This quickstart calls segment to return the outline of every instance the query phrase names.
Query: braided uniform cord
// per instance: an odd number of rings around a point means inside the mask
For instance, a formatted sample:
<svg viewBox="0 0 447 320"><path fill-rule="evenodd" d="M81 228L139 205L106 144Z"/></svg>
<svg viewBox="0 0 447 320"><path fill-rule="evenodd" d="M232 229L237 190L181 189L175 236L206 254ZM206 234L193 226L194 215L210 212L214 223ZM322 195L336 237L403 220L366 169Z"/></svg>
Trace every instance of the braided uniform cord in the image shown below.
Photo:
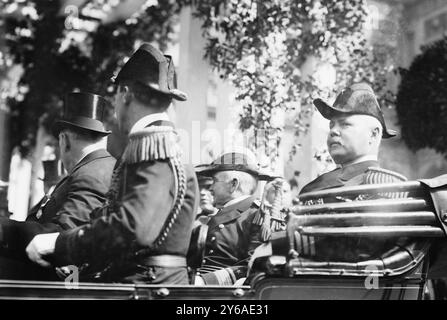
<svg viewBox="0 0 447 320"><path fill-rule="evenodd" d="M154 242L153 250L161 246L166 239L168 234L180 213L181 208L184 202L185 197L186 193L186 177L185 170L178 157L170 158L170 164L172 168L174 173L175 185L175 195L174 204L170 213L170 217L167 220L162 230Z"/></svg>

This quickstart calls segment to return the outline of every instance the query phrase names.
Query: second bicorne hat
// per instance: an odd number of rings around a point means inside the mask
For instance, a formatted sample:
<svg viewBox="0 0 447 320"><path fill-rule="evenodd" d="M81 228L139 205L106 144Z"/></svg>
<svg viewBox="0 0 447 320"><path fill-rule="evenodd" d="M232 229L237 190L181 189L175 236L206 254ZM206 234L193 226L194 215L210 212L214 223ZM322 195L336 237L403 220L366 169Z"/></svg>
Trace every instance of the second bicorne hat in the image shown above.
<svg viewBox="0 0 447 320"><path fill-rule="evenodd" d="M61 130L67 127L74 127L91 131L100 134L107 135L111 133L111 131L106 130L103 122L104 122L107 108L111 107L111 104L102 96L90 93L80 92L73 92L66 95L64 103L63 117L56 121L52 127L52 134L57 137Z"/></svg>
<svg viewBox="0 0 447 320"><path fill-rule="evenodd" d="M174 65L171 56L165 55L155 47L145 42L130 58L121 69L114 80L115 85L127 80L130 81L137 81L153 90L163 93L177 100L183 101L187 101L187 94L177 89L176 76Z"/></svg>
<svg viewBox="0 0 447 320"><path fill-rule="evenodd" d="M383 114L374 92L372 88L367 83L357 83L346 88L339 93L332 107L321 99L315 99L313 102L316 107L323 117L330 120L333 117L338 114L362 114L371 116L375 118L381 123L383 130L382 137L386 139L396 136L396 131L387 128Z"/></svg>

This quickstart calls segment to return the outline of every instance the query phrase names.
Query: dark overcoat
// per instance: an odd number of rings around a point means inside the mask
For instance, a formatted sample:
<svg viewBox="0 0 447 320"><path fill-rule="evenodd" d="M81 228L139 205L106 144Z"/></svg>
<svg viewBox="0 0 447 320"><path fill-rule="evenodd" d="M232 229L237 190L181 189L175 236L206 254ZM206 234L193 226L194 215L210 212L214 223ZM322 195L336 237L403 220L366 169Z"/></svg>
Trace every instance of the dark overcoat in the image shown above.
<svg viewBox="0 0 447 320"><path fill-rule="evenodd" d="M106 199L106 193L109 189L114 166L116 161L104 148L92 152L85 157L72 169L70 173L57 184L50 196L46 196L30 210L28 218L23 222L16 221L0 217L0 233L1 255L5 258L28 261L25 254L25 248L35 235L43 233L59 232L83 225L90 221L90 214L94 209L102 206ZM5 272L8 263L2 263L1 269Z"/></svg>

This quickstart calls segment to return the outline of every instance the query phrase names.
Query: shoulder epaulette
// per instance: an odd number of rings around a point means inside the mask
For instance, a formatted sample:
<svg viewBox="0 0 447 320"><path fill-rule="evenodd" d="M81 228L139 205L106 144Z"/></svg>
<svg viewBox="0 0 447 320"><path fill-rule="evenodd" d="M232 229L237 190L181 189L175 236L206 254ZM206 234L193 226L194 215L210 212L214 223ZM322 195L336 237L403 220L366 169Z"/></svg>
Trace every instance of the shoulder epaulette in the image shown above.
<svg viewBox="0 0 447 320"><path fill-rule="evenodd" d="M378 167L369 167L366 172L364 176L364 180L363 183L366 184L376 184L387 183L400 182L407 181L406 177L396 172Z"/></svg>
<svg viewBox="0 0 447 320"><path fill-rule="evenodd" d="M369 167L364 175L364 179L363 184L372 184L393 183L407 181L406 177L396 172L378 167ZM389 192L385 193L379 193L378 196L385 198L403 198L407 197L407 193L397 192Z"/></svg>
<svg viewBox="0 0 447 320"><path fill-rule="evenodd" d="M132 133L129 136L129 141L124 153L124 161L131 164L147 161L162 160L181 156L181 150L178 144L178 137L174 129L169 126L151 126Z"/></svg>

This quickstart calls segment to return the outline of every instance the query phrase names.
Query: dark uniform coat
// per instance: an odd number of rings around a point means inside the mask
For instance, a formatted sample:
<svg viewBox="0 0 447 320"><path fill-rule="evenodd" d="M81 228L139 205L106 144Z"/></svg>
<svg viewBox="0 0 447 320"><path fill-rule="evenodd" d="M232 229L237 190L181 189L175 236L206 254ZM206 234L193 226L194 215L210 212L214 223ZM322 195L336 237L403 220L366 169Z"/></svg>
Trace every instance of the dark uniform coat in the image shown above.
<svg viewBox="0 0 447 320"><path fill-rule="evenodd" d="M299 194L316 191L352 185L358 185L363 183L364 176L367 171L369 167L380 167L377 161L372 160L370 161L365 161L346 166L347 167L340 167L334 170L321 175L303 187Z"/></svg>
<svg viewBox="0 0 447 320"><path fill-rule="evenodd" d="M208 232L203 263L197 274L202 276L206 284L232 285L238 279L246 276L248 262L255 248L261 244L260 230L260 226L253 223L255 217L259 208L254 202L256 198L251 197L223 208L207 222Z"/></svg>
<svg viewBox="0 0 447 320"><path fill-rule="evenodd" d="M32 208L26 222L20 222L8 219L0 219L0 242L2 249L2 255L27 260L24 249L36 234L58 232L74 228L90 222L90 214L92 210L103 205L106 198L106 193L109 189L113 170L116 161L106 150L102 149L90 153L86 156L74 167L70 173L57 184L49 197L45 196L37 205Z"/></svg>
<svg viewBox="0 0 447 320"><path fill-rule="evenodd" d="M336 242L332 237L314 237L301 235L296 240L299 252L301 256L316 259L350 262L372 258L395 246L396 239L379 239L347 237L348 238L338 238ZM381 169L377 161L363 161L343 168L339 168L318 177L307 185L301 190L300 194L327 189L366 184L375 184L389 182L400 182L407 179L399 174L389 170ZM325 199L329 202L340 202L365 199L348 199L337 197L334 199ZM306 201L305 205L320 204L324 203L322 199L315 199ZM394 197L393 194L388 195L384 193L383 198Z"/></svg>
<svg viewBox="0 0 447 320"><path fill-rule="evenodd" d="M143 131L141 137L128 144L127 148L136 152L133 159L126 152L115 169L108 205L98 209L92 214L98 217L89 224L79 228L61 233L57 239L54 257L56 264L63 265L88 263L92 269L107 267L101 274L101 280L105 281L188 284L186 261L184 267L172 267L156 266L146 263L146 259L154 256L169 255L185 257L187 252L194 218L198 203L198 183L192 167L180 165L184 171L184 200L179 213L173 221L170 219L176 193L173 163L169 158L155 160L145 157L151 152L155 138L151 134L147 135ZM156 245L157 240L169 224L168 229L161 244ZM153 123L150 128L160 126ZM148 148L141 152L143 146ZM156 149L158 154L161 149Z"/></svg>

